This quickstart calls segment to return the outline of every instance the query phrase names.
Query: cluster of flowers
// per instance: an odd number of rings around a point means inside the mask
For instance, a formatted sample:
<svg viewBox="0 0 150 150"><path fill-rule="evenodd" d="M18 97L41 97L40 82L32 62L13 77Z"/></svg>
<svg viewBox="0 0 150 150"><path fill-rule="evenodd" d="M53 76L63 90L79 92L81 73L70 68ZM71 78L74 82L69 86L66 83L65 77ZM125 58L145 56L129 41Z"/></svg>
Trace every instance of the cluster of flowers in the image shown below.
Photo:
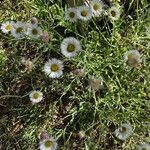
<svg viewBox="0 0 150 150"><path fill-rule="evenodd" d="M101 16L104 10L104 3L100 0L90 0L92 1L87 1L84 5L77 7L71 7L66 10L65 15L65 19L70 21L71 22L76 22L78 19L83 21L87 21L91 19L93 17L97 17ZM115 6L110 7L107 11L107 13L106 13L111 20L118 20L120 17L120 11L119 7Z"/></svg>
<svg viewBox="0 0 150 150"><path fill-rule="evenodd" d="M40 139L39 146L40 150L56 150L58 146L57 140L53 137L49 135L46 131L42 132L40 135ZM125 123L123 124L118 128L116 129L114 133L117 138L123 141L127 139L133 132L133 130L130 124ZM146 143L142 143L144 144L139 144L136 149L139 150L150 150L150 144ZM85 137L85 134L84 135Z"/></svg>
<svg viewBox="0 0 150 150"><path fill-rule="evenodd" d="M38 25L38 22L36 18L34 16L31 20L31 23L28 23L20 21L15 22L13 21L7 21L3 23L2 22L1 29L3 33L8 33L10 32L13 37L17 39L21 39L27 36L32 37L30 38L38 39L42 36L44 32L42 30Z"/></svg>

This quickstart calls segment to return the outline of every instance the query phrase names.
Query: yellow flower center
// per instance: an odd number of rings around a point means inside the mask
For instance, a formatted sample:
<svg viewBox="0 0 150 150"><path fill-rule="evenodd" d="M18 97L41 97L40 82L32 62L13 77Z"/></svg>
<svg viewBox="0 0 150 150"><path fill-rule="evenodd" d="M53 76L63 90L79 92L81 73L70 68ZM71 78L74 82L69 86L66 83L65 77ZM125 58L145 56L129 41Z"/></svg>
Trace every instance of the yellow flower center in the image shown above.
<svg viewBox="0 0 150 150"><path fill-rule="evenodd" d="M75 17L75 13L74 12L70 12L69 15L70 18L74 18Z"/></svg>
<svg viewBox="0 0 150 150"><path fill-rule="evenodd" d="M98 4L95 4L94 3L93 8L96 12L100 7L100 5Z"/></svg>
<svg viewBox="0 0 150 150"><path fill-rule="evenodd" d="M33 94L33 98L36 99L38 99L39 95L39 93L37 92Z"/></svg>
<svg viewBox="0 0 150 150"><path fill-rule="evenodd" d="M20 33L23 32L23 28L22 27L18 27L16 30L16 33Z"/></svg>
<svg viewBox="0 0 150 150"><path fill-rule="evenodd" d="M73 44L69 44L67 47L67 51L70 52L76 51L75 50L75 45Z"/></svg>
<svg viewBox="0 0 150 150"><path fill-rule="evenodd" d="M135 54L131 53L129 54L128 55L128 59L130 60L135 58Z"/></svg>
<svg viewBox="0 0 150 150"><path fill-rule="evenodd" d="M89 13L85 10L82 10L81 12L81 16L86 17L88 14Z"/></svg>
<svg viewBox="0 0 150 150"><path fill-rule="evenodd" d="M38 33L38 32L36 28L34 28L33 30L32 28L32 33L33 35L37 35Z"/></svg>
<svg viewBox="0 0 150 150"><path fill-rule="evenodd" d="M60 69L59 68L57 64L52 64L50 67L50 68L52 72L56 72Z"/></svg>
<svg viewBox="0 0 150 150"><path fill-rule="evenodd" d="M116 12L115 11L111 11L112 18L113 17L117 16L116 15Z"/></svg>
<svg viewBox="0 0 150 150"><path fill-rule="evenodd" d="M10 24L8 25L6 25L5 29L10 31L12 27Z"/></svg>
<svg viewBox="0 0 150 150"><path fill-rule="evenodd" d="M120 130L121 133L124 133L128 130L124 127L121 127Z"/></svg>
<svg viewBox="0 0 150 150"><path fill-rule="evenodd" d="M47 140L44 144L46 148L50 148L53 144L53 142L49 140Z"/></svg>

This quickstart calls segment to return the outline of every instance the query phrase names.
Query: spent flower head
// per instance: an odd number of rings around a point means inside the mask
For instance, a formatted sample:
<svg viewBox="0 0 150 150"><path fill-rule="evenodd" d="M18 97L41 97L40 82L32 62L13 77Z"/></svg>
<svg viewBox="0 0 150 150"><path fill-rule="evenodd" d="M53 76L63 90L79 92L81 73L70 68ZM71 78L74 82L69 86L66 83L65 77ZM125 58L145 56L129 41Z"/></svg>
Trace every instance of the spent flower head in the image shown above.
<svg viewBox="0 0 150 150"><path fill-rule="evenodd" d="M129 50L131 51L127 51L124 55L124 59L127 64L131 67L138 67L140 64L141 63L140 54L137 50Z"/></svg>
<svg viewBox="0 0 150 150"><path fill-rule="evenodd" d="M36 17L32 17L31 20L31 24L36 25L38 24L38 21Z"/></svg>
<svg viewBox="0 0 150 150"><path fill-rule="evenodd" d="M102 80L93 76L89 79L89 90L92 91L90 90L94 91L98 91L102 85Z"/></svg>
<svg viewBox="0 0 150 150"><path fill-rule="evenodd" d="M48 43L49 41L49 35L47 31L44 31L44 33L43 31L40 37L40 38L44 43Z"/></svg>

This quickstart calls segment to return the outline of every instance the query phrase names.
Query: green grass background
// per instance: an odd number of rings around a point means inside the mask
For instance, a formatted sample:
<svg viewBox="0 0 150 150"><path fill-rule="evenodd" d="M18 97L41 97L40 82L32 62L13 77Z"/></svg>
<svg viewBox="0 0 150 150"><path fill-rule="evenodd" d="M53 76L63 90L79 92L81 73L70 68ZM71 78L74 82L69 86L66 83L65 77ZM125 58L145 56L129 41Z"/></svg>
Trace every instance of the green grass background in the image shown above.
<svg viewBox="0 0 150 150"><path fill-rule="evenodd" d="M67 1L55 0L2 0L0 3L0 23L10 20L20 20L29 22L31 16L36 16L42 29L48 32L50 37L49 43L28 39L16 40L10 35L0 32L0 145L2 150L31 150L38 149L38 136L41 131L46 130L52 135L58 138L59 150L130 150L135 149L136 145L141 142L150 142L150 44L149 39L146 33L146 28L150 27L150 5L147 0L112 1L115 3L119 3L122 7L121 19L113 23L105 16L98 18L93 18L89 23L84 22L71 23L64 20L64 14L65 8L69 7ZM60 44L64 38L69 36L73 36L80 40L83 51L73 59L66 59L60 52ZM42 70L47 59L53 57L59 58L64 61L65 68L63 76L59 79L51 79L47 78ZM123 58L125 51L136 49L140 51L141 55L142 63L139 68L131 68L126 65ZM116 139L113 134L114 131L120 124L128 122L132 125L134 132L127 140L123 142ZM88 81L91 76L102 78L104 87L95 93L89 92L88 87ZM44 100L37 105L32 105L29 99L29 93L35 89L40 89L44 94ZM27 71L21 64L21 57L24 56L31 59L34 63L34 67L32 71ZM72 72L75 68L83 69L85 75L81 77L74 76ZM108 8L111 3L108 1L104 1Z"/></svg>

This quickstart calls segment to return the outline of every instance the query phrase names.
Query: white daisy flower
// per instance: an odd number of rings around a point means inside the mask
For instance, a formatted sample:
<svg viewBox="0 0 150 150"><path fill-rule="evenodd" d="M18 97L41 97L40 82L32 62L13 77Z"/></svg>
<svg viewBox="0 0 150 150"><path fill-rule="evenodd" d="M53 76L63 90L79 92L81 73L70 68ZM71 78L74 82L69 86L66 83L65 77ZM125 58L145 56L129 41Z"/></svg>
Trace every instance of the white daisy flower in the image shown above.
<svg viewBox="0 0 150 150"><path fill-rule="evenodd" d="M39 146L40 150L56 150L58 146L57 141L52 137L42 140L40 140Z"/></svg>
<svg viewBox="0 0 150 150"><path fill-rule="evenodd" d="M80 20L87 21L91 19L92 17L92 12L93 14L91 7L83 5L83 6L78 7L77 10L77 16Z"/></svg>
<svg viewBox="0 0 150 150"><path fill-rule="evenodd" d="M9 33L7 32L11 31L12 27L13 29L14 22L12 21L7 21L3 23L2 22L1 29L3 33Z"/></svg>
<svg viewBox="0 0 150 150"><path fill-rule="evenodd" d="M111 20L115 21L119 19L121 14L120 11L121 10L117 7L115 6L111 6L113 7L109 8L108 12L108 16Z"/></svg>
<svg viewBox="0 0 150 150"><path fill-rule="evenodd" d="M27 33L26 34L36 39L38 39L42 34L42 29L36 25L34 25L30 24L27 29Z"/></svg>
<svg viewBox="0 0 150 150"><path fill-rule="evenodd" d="M132 133L133 132L132 127L128 124L122 124L120 128L119 126L119 128L115 130L115 135L118 139L122 140L126 140Z"/></svg>
<svg viewBox="0 0 150 150"><path fill-rule="evenodd" d="M74 57L77 53L78 52L81 50L80 40L79 42L76 38L72 37L67 37L69 38L65 38L62 42L60 47L61 51L62 54L68 58Z"/></svg>
<svg viewBox="0 0 150 150"><path fill-rule="evenodd" d="M53 58L51 59L49 59L49 61L45 63L44 68L44 72L51 78L59 78L63 73L64 65L63 67L63 62L60 60Z"/></svg>
<svg viewBox="0 0 150 150"><path fill-rule="evenodd" d="M103 11L103 7L104 5L102 1L100 0L92 0L92 2L91 0L89 4L92 9L93 13L93 15L97 17L101 15Z"/></svg>
<svg viewBox="0 0 150 150"><path fill-rule="evenodd" d="M150 150L150 144L146 143L144 144L140 144L142 145L137 146L137 150Z"/></svg>
<svg viewBox="0 0 150 150"><path fill-rule="evenodd" d="M131 50L127 52L124 54L124 59L127 64L132 67L138 67L141 62L140 55L140 53L136 50Z"/></svg>
<svg viewBox="0 0 150 150"><path fill-rule="evenodd" d="M33 91L32 91L29 96L31 101L32 101L33 104L38 103L43 99L43 93L39 91L35 91L37 90Z"/></svg>
<svg viewBox="0 0 150 150"><path fill-rule="evenodd" d="M77 20L77 9L72 7L70 8L68 8L65 13L65 19L70 21L71 22L76 22Z"/></svg>
<svg viewBox="0 0 150 150"><path fill-rule="evenodd" d="M16 39L23 38L25 35L27 25L24 23L20 21L16 22L18 23L14 23L12 30L11 28L11 33L13 37L18 38Z"/></svg>

